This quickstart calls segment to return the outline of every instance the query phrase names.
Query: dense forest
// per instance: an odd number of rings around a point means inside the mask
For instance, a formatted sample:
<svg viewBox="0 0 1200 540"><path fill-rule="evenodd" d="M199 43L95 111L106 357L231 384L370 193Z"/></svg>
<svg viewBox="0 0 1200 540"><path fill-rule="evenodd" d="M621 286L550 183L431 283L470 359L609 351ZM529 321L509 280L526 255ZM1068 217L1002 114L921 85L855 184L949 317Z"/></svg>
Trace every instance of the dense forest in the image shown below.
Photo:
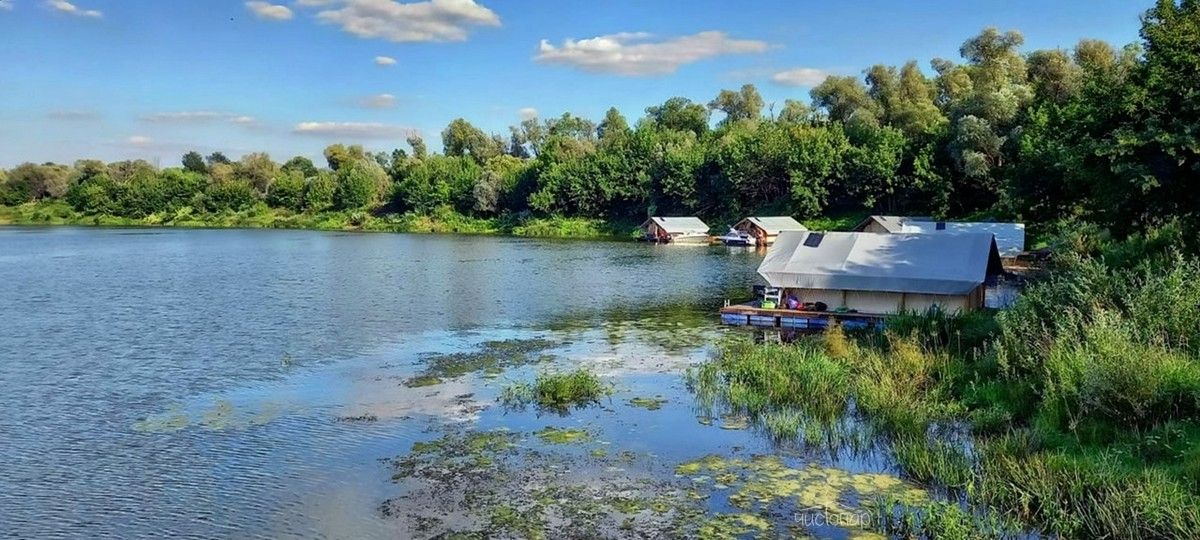
<svg viewBox="0 0 1200 540"><path fill-rule="evenodd" d="M749 213L786 213L801 217L870 211L1021 220L1045 229L1062 222L1087 221L1120 236L1176 221L1184 231L1200 232L1200 104L1200 2L1161 0L1143 16L1142 43L1123 46L1083 39L1072 49L1022 51L1023 35L989 28L962 43L960 61L934 58L926 71L915 59L902 66L875 65L859 76L832 76L810 91L811 100L766 104L753 84L723 91L706 103L679 96L646 108L644 116L632 123L614 107L598 122L566 113L553 119L526 119L505 135L485 133L462 118L452 121L441 134L443 153L430 153L421 138L409 138L407 148L373 154L359 146L329 145L324 168L301 156L280 164L264 153L251 153L234 162L220 153L183 155L182 166L158 169L143 161L24 164L0 173L0 205L61 199L82 214L170 220L175 216L258 210L310 214L344 211L370 216L422 215L584 217L627 223L650 215L696 214L718 222Z"/></svg>

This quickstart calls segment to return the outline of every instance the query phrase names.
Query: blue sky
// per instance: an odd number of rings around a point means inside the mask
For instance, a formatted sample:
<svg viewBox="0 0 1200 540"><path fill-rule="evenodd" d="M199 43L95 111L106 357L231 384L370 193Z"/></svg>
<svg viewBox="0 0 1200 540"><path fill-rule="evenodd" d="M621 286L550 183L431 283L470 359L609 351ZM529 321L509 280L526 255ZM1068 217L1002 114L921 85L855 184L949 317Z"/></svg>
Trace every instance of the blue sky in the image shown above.
<svg viewBox="0 0 1200 540"><path fill-rule="evenodd" d="M0 167L27 161L145 158L169 167L188 149L223 151L232 157L265 150L280 162L293 155L320 156L323 147L334 142L359 143L374 151L402 147L405 134L416 130L437 150L440 130L459 115L488 131L504 133L525 114L556 116L566 111L598 120L613 105L635 121L647 107L677 94L705 103L720 90L754 82L769 103L791 98L808 101L808 86L824 73L857 74L874 63L898 64L916 58L926 70L932 57L957 59L960 44L986 26L1023 31L1027 49L1073 46L1080 38L1099 38L1121 45L1138 40L1139 16L1150 0L959 0L824 2L801 0L690 1L616 0L436 0L420 2L385 0L0 0Z"/></svg>

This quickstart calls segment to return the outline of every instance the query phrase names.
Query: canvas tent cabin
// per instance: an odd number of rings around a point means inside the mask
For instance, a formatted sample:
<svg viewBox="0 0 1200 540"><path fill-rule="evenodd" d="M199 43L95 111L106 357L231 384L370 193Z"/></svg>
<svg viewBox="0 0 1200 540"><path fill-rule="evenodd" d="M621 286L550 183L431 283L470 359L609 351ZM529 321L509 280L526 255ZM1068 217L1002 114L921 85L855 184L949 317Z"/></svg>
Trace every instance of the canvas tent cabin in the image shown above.
<svg viewBox="0 0 1200 540"><path fill-rule="evenodd" d="M755 238L760 246L773 244L780 233L784 231L808 231L806 227L790 216L772 216L770 217L748 217L735 224L733 228L739 231L748 233Z"/></svg>
<svg viewBox="0 0 1200 540"><path fill-rule="evenodd" d="M1025 225L1018 223L992 222L959 222L937 221L927 217L870 216L856 227L855 231L897 234L942 234L979 233L992 234L995 238L1000 257L1013 258L1023 252L1025 247Z"/></svg>
<svg viewBox="0 0 1200 540"><path fill-rule="evenodd" d="M914 218L908 218L897 216L872 215L860 222L853 230L857 232L884 233L896 234L903 232L904 221Z"/></svg>
<svg viewBox="0 0 1200 540"><path fill-rule="evenodd" d="M696 217L651 217L642 224L643 237L646 241L661 243L699 244L709 244L709 226Z"/></svg>
<svg viewBox="0 0 1200 540"><path fill-rule="evenodd" d="M771 287L783 289L783 296L792 295L804 303L823 303L831 310L851 310L858 313L882 315L904 311L924 311L936 306L948 312L965 312L983 307L987 278L1003 273L993 236L986 234L890 234L839 232L805 232L789 231L782 233L759 267L758 272Z"/></svg>

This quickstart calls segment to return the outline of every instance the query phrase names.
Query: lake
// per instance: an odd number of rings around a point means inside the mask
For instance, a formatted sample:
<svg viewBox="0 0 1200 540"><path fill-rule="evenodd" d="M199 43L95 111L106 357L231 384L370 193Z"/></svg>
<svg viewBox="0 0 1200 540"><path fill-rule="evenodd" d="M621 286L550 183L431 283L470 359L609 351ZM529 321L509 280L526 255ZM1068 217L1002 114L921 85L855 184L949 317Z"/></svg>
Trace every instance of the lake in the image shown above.
<svg viewBox="0 0 1200 540"><path fill-rule="evenodd" d="M761 256L753 251L611 242L549 241L510 238L256 230L0 228L0 295L4 308L0 338L0 449L0 529L16 537L429 537L449 531L505 526L500 510L479 518L468 510L480 501L535 500L515 509L613 493L657 503L626 509L625 526L649 531L693 503L712 515L737 511L738 501L694 459L726 455L752 473L774 459L815 470L823 485L895 473L895 466L868 448L849 456L781 446L734 418L719 418L696 403L684 380L688 366L705 360L724 333L714 312L724 300L745 298ZM612 384L614 394L599 405L562 414L501 407L495 398L505 386L545 371L588 367ZM507 474L420 476L431 468L403 457L419 449L454 453L456 445L501 454L484 456ZM564 444L547 435L547 429L584 431L582 440ZM849 530L817 524L809 532L848 538ZM730 527L750 527L750 517L733 517ZM503 437L505 442L469 439L481 433ZM560 509L547 513L560 522L573 514ZM631 528L613 527L605 533L620 537Z"/></svg>

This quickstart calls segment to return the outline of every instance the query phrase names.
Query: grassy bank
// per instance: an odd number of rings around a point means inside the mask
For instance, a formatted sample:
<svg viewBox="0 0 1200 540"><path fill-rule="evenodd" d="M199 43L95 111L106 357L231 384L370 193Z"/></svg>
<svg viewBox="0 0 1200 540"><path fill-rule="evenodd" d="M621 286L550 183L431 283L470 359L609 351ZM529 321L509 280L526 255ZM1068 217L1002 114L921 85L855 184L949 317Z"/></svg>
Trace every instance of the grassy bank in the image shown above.
<svg viewBox="0 0 1200 540"><path fill-rule="evenodd" d="M881 532L917 537L960 538L1003 537L1020 528L1068 538L1198 538L1200 529L1200 263L1136 238L1087 257L1063 255L1049 279L1030 288L1012 310L959 317L936 313L893 317L887 334L848 334L839 329L788 345L759 345L738 341L724 344L714 360L691 371L689 381L704 404L745 414L774 438L812 446L853 444L844 427L847 417L862 426L914 480L950 492L950 501L965 501L964 512L943 507L911 507L896 501L874 501L882 514Z"/></svg>
<svg viewBox="0 0 1200 540"><path fill-rule="evenodd" d="M0 206L0 225L58 225L124 227L241 228L263 228L418 233L448 233L560 238L621 239L634 238L637 224L584 218L509 216L490 218L475 218L447 210L428 214L405 213L401 214L374 213L365 211L336 211L316 213L297 213L260 204L247 210L216 213L195 213L188 208L172 213L157 213L138 218L85 214L76 211L63 201L50 201L12 206Z"/></svg>

